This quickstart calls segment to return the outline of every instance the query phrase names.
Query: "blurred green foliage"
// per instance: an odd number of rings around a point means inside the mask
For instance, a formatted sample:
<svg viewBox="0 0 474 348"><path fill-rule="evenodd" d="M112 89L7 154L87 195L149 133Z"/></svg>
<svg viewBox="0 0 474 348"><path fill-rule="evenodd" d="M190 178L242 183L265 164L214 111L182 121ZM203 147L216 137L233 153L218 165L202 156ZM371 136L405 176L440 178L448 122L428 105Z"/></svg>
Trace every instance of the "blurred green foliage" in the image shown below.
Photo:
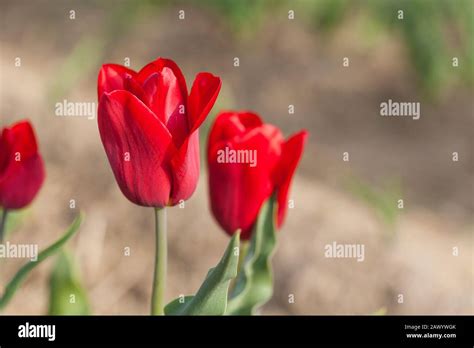
<svg viewBox="0 0 474 348"><path fill-rule="evenodd" d="M386 231L388 236L392 236L394 234L397 220L399 215L398 201L402 196L400 186L398 183L390 183L378 188L371 184L363 182L359 179L353 178L349 180L347 185L350 192L367 204L371 208L372 208L387 228Z"/></svg>
<svg viewBox="0 0 474 348"><path fill-rule="evenodd" d="M72 87L76 85L81 78L96 69L101 57L101 49L100 40L87 36L77 43L72 51L58 68L58 74L52 79L48 97L51 100L62 100L63 93L69 93Z"/></svg>
<svg viewBox="0 0 474 348"><path fill-rule="evenodd" d="M435 95L448 80L449 72L457 68L457 76L471 86L474 82L474 2L470 0L295 0L291 1L285 0L252 1L248 0L205 0L200 2L213 7L224 17L234 30L247 32L259 29L259 21L292 8L296 16L302 16L318 31L326 35L352 17L360 15L370 23L365 27L383 31L392 37L399 36L407 51L418 78L420 87L429 95ZM453 67L452 62L453 57L459 58L459 67ZM363 41L373 33L362 33L361 37ZM403 10L403 20L398 18L399 10Z"/></svg>
<svg viewBox="0 0 474 348"><path fill-rule="evenodd" d="M200 2L215 10L223 16L234 32L243 36L248 36L252 34L262 21L267 11L270 8L280 2L273 0L241 0L237 1L233 0L207 0Z"/></svg>
<svg viewBox="0 0 474 348"><path fill-rule="evenodd" d="M447 81L448 73L453 69L457 69L458 77L472 86L474 79L474 2L470 0L344 0L320 0L312 1L302 0L308 8L308 12L312 13L312 23L324 32L330 31L349 17L363 13L369 21L375 23L371 26L385 31L390 35L398 35L406 48L411 62L417 74L420 85L425 92L430 95L436 94ZM453 57L457 57L459 61L459 67L453 67L452 62ZM399 19L399 10L403 10L403 19Z"/></svg>
<svg viewBox="0 0 474 348"><path fill-rule="evenodd" d="M75 219L62 236L57 240L39 253L36 260L31 260L21 267L5 286L3 294L0 297L0 311L8 304L27 277L35 268L48 258L61 250L64 245L78 230L84 218L82 211Z"/></svg>
<svg viewBox="0 0 474 348"><path fill-rule="evenodd" d="M387 314L387 309L386 307L382 307L378 309L378 310L371 314L374 315L382 316Z"/></svg>
<svg viewBox="0 0 474 348"><path fill-rule="evenodd" d="M111 11L109 6L104 3L99 4L108 12L107 17L103 24L102 32L93 35L85 34L75 45L70 53L57 68L58 73L53 76L48 91L48 99L52 101L60 100L72 90L85 76L97 75L102 64L107 51L113 47L121 39L140 17L143 12L146 12L149 7L149 3L145 1L140 3L132 0L121 0Z"/></svg>
<svg viewBox="0 0 474 348"><path fill-rule="evenodd" d="M195 8L217 14L209 19L223 18L217 23L213 23L218 31L220 26L227 26L237 39L253 39L265 21L281 21L286 19L289 10L295 10L295 19L301 19L315 29L315 35L322 34L329 38L332 31L352 18L359 16L365 21L365 32L360 33L361 42L372 40L375 34L381 37L399 39L406 48L408 57L414 69L421 88L427 95L436 95L449 81L449 77L455 76L472 87L474 83L474 0L201 0L197 1L183 0L121 0L110 10L108 5L99 5L110 12L105 20L102 32L84 36L59 68L58 78L52 81L51 99L57 100L58 96L68 92L82 77L92 73L101 64L106 52L119 40L145 15L153 12L155 16L165 8L182 9ZM459 67L452 67L453 56L459 58ZM398 19L398 10L403 10L403 20Z"/></svg>
<svg viewBox="0 0 474 348"><path fill-rule="evenodd" d="M74 260L70 253L64 250L62 250L58 256L51 274L50 281L50 289L49 312L50 315L85 315L90 314L89 305L86 292L80 281Z"/></svg>

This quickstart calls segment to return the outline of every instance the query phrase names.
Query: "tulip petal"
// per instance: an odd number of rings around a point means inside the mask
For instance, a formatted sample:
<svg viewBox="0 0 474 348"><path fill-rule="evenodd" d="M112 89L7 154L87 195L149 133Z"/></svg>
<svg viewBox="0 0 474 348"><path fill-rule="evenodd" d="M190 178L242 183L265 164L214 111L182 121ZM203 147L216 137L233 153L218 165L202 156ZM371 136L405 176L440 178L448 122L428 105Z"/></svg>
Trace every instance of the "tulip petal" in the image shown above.
<svg viewBox="0 0 474 348"><path fill-rule="evenodd" d="M208 160L209 170L210 200L213 213L221 225L228 234L233 234L238 228L242 229L241 238L245 240L250 238L252 228L263 202L271 196L274 188L271 174L278 161L280 154L275 147L270 145L270 141L266 134L267 130L256 128L250 135L245 137L242 141L225 143L221 142L210 148ZM256 162L254 167L249 163L229 163L230 158L226 158L225 154L226 148L230 151L247 150L256 152Z"/></svg>
<svg viewBox="0 0 474 348"><path fill-rule="evenodd" d="M219 113L219 114L214 121L214 123L209 135L208 144L216 144L222 141L230 141L238 136L242 136L248 132L248 130L261 126L263 122L257 114L250 112L241 112L227 111Z"/></svg>
<svg viewBox="0 0 474 348"><path fill-rule="evenodd" d="M137 73L134 71L123 66L115 64L104 64L101 69L98 76L98 96L99 101L103 93L110 92L117 90L122 90L126 89L126 79L135 77Z"/></svg>
<svg viewBox="0 0 474 348"><path fill-rule="evenodd" d="M168 203L171 186L168 168L165 159L171 140L171 135L164 125L150 110L146 105L130 92L122 90L103 94L99 103L98 120L100 134L106 153L119 186L125 196L134 203L144 206L163 207Z"/></svg>
<svg viewBox="0 0 474 348"><path fill-rule="evenodd" d="M7 138L11 143L11 150L21 152L24 157L35 154L38 151L36 139L33 129L31 125L28 121L20 121L12 126L10 129L5 129L5 131L10 134L6 134Z"/></svg>
<svg viewBox="0 0 474 348"><path fill-rule="evenodd" d="M0 206L9 209L17 209L22 208L30 203L36 195L40 188L44 180L45 174L43 161L39 154L35 135L31 124L27 121L21 121L8 128L4 128L0 140Z"/></svg>
<svg viewBox="0 0 474 348"><path fill-rule="evenodd" d="M155 73L161 73L164 67L171 69L174 75L177 79L182 94L182 98L186 101L187 97L187 90L186 81L180 69L177 64L173 60L163 58L159 58L154 61L150 63L145 66L138 72L137 76L137 80L142 86L150 76Z"/></svg>
<svg viewBox="0 0 474 348"><path fill-rule="evenodd" d="M16 164L21 165L21 162L37 154L38 150L36 139L32 126L28 121L21 121L8 128L4 128L0 138L0 180L4 174L5 176L11 166Z"/></svg>
<svg viewBox="0 0 474 348"><path fill-rule="evenodd" d="M185 101L181 93L178 81L172 70L165 66L160 73L152 73L144 83L143 87L147 105L155 114L167 127L173 137L173 141L176 147L180 147L187 135L188 131L188 126L185 111Z"/></svg>
<svg viewBox="0 0 474 348"><path fill-rule="evenodd" d="M2 132L0 136L0 179L1 181L2 174L5 172L10 160L9 149L10 145L6 138L7 138L9 130L5 128Z"/></svg>
<svg viewBox="0 0 474 348"><path fill-rule="evenodd" d="M281 157L277 168L275 172L274 181L277 188L278 209L277 220L277 224L280 228L284 220L286 214L288 202L288 194L292 179L303 152L305 142L308 135L307 131L300 131L300 132L292 136L283 144Z"/></svg>
<svg viewBox="0 0 474 348"><path fill-rule="evenodd" d="M31 202L41 187L45 177L45 173L43 161L40 155L36 153L34 155L22 160L18 163L14 162L9 166L7 172L0 179L0 206L1 206L7 209L20 209L31 203Z"/></svg>
<svg viewBox="0 0 474 348"><path fill-rule="evenodd" d="M179 204L181 200L185 201L191 197L195 190L198 182L200 171L199 131L195 131L190 137L189 136L171 159L172 188L171 192L170 205L174 205Z"/></svg>
<svg viewBox="0 0 474 348"><path fill-rule="evenodd" d="M141 100L146 104L147 100L147 97L145 92L143 86L141 86L135 78L131 76L126 76L124 80L124 85L122 89L125 90L129 91L130 93L134 95Z"/></svg>
<svg viewBox="0 0 474 348"><path fill-rule="evenodd" d="M220 78L206 72L202 72L197 75L192 86L188 101L188 121L190 130L190 134L200 126L205 119L212 108L216 100L221 87L221 82Z"/></svg>

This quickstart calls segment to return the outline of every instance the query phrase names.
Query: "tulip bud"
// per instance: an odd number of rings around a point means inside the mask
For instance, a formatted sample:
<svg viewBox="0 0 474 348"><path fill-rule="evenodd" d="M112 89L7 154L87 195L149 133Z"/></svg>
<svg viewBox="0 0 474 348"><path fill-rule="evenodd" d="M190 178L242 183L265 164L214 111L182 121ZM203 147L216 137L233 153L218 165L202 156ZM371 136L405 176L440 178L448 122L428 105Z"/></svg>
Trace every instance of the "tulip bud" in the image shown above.
<svg viewBox="0 0 474 348"><path fill-rule="evenodd" d="M44 166L42 158L38 151L37 144L32 126L28 121L21 121L9 127L4 127L0 136L0 207L7 210L14 209L19 209L25 207L33 200L40 188L44 180L45 176Z"/></svg>
<svg viewBox="0 0 474 348"><path fill-rule="evenodd" d="M302 154L307 132L302 131L285 140L280 130L275 126L268 124L264 124L258 115L250 112L222 112L217 117L211 130L208 142L208 159L210 200L212 213L223 229L230 235L241 228L241 239L250 239L252 229L262 205L275 191L277 195L278 206L277 219L277 226L281 226L286 213L289 187L295 171Z"/></svg>

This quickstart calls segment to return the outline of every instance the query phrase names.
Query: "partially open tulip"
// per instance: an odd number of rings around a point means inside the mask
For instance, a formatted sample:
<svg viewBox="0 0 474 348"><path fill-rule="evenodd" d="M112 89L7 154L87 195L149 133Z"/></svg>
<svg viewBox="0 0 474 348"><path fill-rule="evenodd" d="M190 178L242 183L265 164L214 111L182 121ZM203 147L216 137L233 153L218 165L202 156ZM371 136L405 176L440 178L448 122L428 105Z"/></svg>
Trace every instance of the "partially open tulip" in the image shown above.
<svg viewBox="0 0 474 348"><path fill-rule="evenodd" d="M277 196L278 207L277 218L277 227L282 225L287 208L289 187L294 173L302 154L307 132L302 131L285 140L280 130L275 126L263 123L259 116L250 112L223 112L218 115L211 130L208 142L208 156L209 182L211 209L216 219L224 230L231 235L241 228L241 239L249 239L260 209L262 205L274 192Z"/></svg>
<svg viewBox="0 0 474 348"><path fill-rule="evenodd" d="M33 129L31 125L28 121L21 121L9 127L3 127L0 139L0 207L6 210L23 208L29 204L33 200L40 188L45 178L45 172L42 158L38 151L38 147Z"/></svg>
<svg viewBox="0 0 474 348"><path fill-rule="evenodd" d="M98 79L98 95L99 99L98 116L99 130L104 147L115 177L122 192L133 203L144 206L160 207L175 205L191 196L197 185L200 170L198 129L207 116L215 102L221 86L220 78L205 72L197 74L189 95L184 77L180 69L172 60L159 58L136 72L120 65L108 64L102 66Z"/></svg>

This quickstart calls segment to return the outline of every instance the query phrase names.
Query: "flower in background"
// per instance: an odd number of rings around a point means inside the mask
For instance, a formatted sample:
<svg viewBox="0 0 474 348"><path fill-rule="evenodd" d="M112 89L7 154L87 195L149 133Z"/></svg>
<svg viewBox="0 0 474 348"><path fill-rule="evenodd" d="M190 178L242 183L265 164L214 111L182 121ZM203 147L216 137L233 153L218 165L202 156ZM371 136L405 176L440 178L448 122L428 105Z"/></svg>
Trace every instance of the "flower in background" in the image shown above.
<svg viewBox="0 0 474 348"><path fill-rule="evenodd" d="M5 210L18 209L22 208L30 204L38 192L44 182L45 174L44 166L42 158L39 152L34 132L31 124L27 121L21 121L11 126L3 128L0 137L0 207Z"/></svg>
<svg viewBox="0 0 474 348"><path fill-rule="evenodd" d="M208 159L210 200L212 212L221 226L231 236L236 230L241 229L241 239L249 239L260 209L263 203L275 192L278 200L277 226L281 226L284 220L287 208L289 187L293 176L302 154L307 132L301 131L285 140L280 130L275 126L263 123L258 115L250 112L222 112L216 118L211 130L208 142Z"/></svg>
<svg viewBox="0 0 474 348"><path fill-rule="evenodd" d="M100 134L104 147L115 177L122 192L133 203L143 206L161 207L175 205L191 196L196 187L200 170L198 129L205 119L215 102L221 86L220 78L205 72L198 73L188 96L186 81L180 69L172 60L159 58L136 72L120 65L108 64L102 66L98 79L98 122Z"/></svg>

